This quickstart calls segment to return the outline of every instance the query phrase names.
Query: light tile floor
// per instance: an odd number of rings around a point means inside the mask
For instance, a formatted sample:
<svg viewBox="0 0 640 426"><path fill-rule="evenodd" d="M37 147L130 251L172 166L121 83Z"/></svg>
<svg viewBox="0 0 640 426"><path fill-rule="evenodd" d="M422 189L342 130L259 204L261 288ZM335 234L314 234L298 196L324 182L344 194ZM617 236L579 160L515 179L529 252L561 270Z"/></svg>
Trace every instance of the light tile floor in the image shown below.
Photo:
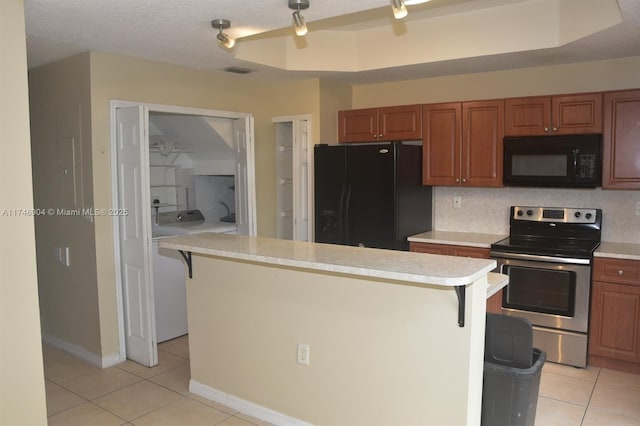
<svg viewBox="0 0 640 426"><path fill-rule="evenodd" d="M582 369L546 362L542 371L535 426L640 426L640 375L630 374L602 368L592 367Z"/></svg>
<svg viewBox="0 0 640 426"><path fill-rule="evenodd" d="M92 366L65 352L47 345L43 347L48 419L49 426L104 426L118 425L157 426L192 426L216 425L225 426L266 426L266 423L238 412L230 408L190 393L188 387L190 376L189 364L188 335L158 345L158 366L147 368L129 360L116 366L104 369Z"/></svg>
<svg viewBox="0 0 640 426"><path fill-rule="evenodd" d="M49 426L100 425L167 425L200 426L209 425L236 426L267 425L259 420L242 414L232 409L188 392L189 370L188 335L158 345L159 365L150 369L130 361L105 369L94 367L64 352L44 345L44 359ZM543 366L535 426L640 426L640 376L594 367L579 369L548 362Z"/></svg>

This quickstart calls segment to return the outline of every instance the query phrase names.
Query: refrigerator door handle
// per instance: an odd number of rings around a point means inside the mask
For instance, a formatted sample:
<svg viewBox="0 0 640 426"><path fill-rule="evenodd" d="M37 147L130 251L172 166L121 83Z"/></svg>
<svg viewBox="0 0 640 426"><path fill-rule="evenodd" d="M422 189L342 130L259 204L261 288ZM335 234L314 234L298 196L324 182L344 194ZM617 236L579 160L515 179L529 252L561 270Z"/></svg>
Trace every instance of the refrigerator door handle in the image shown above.
<svg viewBox="0 0 640 426"><path fill-rule="evenodd" d="M346 186L344 183L341 187L339 202L338 218L339 230L339 236L341 241L340 244L345 244L344 237L345 212L345 206Z"/></svg>
<svg viewBox="0 0 640 426"><path fill-rule="evenodd" d="M346 197L346 201L344 210L344 227L345 231L344 236L345 244L350 245L351 236L350 235L350 228L349 224L350 222L350 203L352 191L352 187L350 184L347 186Z"/></svg>

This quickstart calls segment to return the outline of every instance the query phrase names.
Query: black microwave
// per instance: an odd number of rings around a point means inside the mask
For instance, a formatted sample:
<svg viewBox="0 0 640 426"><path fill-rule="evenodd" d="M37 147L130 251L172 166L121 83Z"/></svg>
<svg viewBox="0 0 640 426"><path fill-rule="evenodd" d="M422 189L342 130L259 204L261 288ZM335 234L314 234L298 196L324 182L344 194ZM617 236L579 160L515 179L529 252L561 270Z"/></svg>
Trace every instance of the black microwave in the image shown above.
<svg viewBox="0 0 640 426"><path fill-rule="evenodd" d="M504 137L503 181L505 186L557 187L576 188L594 188L601 185L601 154L602 134L586 134L582 135L563 135L520 137Z"/></svg>

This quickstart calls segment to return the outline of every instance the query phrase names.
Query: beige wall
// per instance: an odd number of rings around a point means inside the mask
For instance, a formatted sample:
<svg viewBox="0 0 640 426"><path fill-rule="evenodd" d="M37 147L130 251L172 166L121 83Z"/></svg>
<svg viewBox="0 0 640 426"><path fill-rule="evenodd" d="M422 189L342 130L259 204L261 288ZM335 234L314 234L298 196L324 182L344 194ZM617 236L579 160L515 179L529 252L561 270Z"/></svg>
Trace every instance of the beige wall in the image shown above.
<svg viewBox="0 0 640 426"><path fill-rule="evenodd" d="M190 342L191 376L200 394L215 398L223 393L297 419L320 425L478 425L480 413L486 284L484 278L467 287L465 328L457 327L457 299L453 288L415 285L404 283L238 261L229 261L211 256L194 255L194 276L187 289ZM295 362L298 342L310 345L310 366L301 366Z"/></svg>
<svg viewBox="0 0 640 426"><path fill-rule="evenodd" d="M0 258L0 339L2 346L0 353L0 425L47 425L47 420L38 304L34 224L32 215L7 213L0 216L0 231L3 241ZM25 28L22 0L3 0L0 4L0 116L1 142L4 152L0 157L0 209L33 209L32 190L26 53Z"/></svg>
<svg viewBox="0 0 640 426"><path fill-rule="evenodd" d="M29 71L33 174L34 184L34 200L36 208L55 212L36 217L39 288L43 336L52 343L59 341L82 349L97 357L101 354L101 340L96 273L95 240L94 226L90 216L66 215L66 211L75 211L93 207L91 125L89 70L89 54L82 54ZM69 247L69 266L64 265L55 257L56 249Z"/></svg>
<svg viewBox="0 0 640 426"><path fill-rule="evenodd" d="M337 111L344 110L352 108L352 90L351 86L342 83L325 80L320 80L320 90L321 94L320 101L320 115L321 137L318 143L329 144L337 144L338 137L337 128Z"/></svg>
<svg viewBox="0 0 640 426"><path fill-rule="evenodd" d="M380 106L489 99L549 94L601 91L640 87L640 57L611 60L519 69L482 73L447 76L378 84L358 85L353 88L353 108L361 108Z"/></svg>

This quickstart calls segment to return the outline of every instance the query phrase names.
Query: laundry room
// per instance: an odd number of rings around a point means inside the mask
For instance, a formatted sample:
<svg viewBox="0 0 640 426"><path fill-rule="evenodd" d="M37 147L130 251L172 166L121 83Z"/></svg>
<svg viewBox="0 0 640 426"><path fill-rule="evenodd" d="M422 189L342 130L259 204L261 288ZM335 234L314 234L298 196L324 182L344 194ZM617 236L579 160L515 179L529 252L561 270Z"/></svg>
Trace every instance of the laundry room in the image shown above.
<svg viewBox="0 0 640 426"><path fill-rule="evenodd" d="M235 174L236 162L231 119L160 112L149 112L149 194L151 205L151 227L153 239L151 250L152 278L154 294L156 339L158 343L178 337L188 333L185 291L184 262L177 252L158 248L158 240L168 236L206 232L235 234L237 230L235 218L236 197L235 190Z"/></svg>
<svg viewBox="0 0 640 426"><path fill-rule="evenodd" d="M156 226L161 213L198 209L207 222L235 223L235 153L230 141L232 129L230 120L222 118L152 112L149 112L149 151L151 212Z"/></svg>

